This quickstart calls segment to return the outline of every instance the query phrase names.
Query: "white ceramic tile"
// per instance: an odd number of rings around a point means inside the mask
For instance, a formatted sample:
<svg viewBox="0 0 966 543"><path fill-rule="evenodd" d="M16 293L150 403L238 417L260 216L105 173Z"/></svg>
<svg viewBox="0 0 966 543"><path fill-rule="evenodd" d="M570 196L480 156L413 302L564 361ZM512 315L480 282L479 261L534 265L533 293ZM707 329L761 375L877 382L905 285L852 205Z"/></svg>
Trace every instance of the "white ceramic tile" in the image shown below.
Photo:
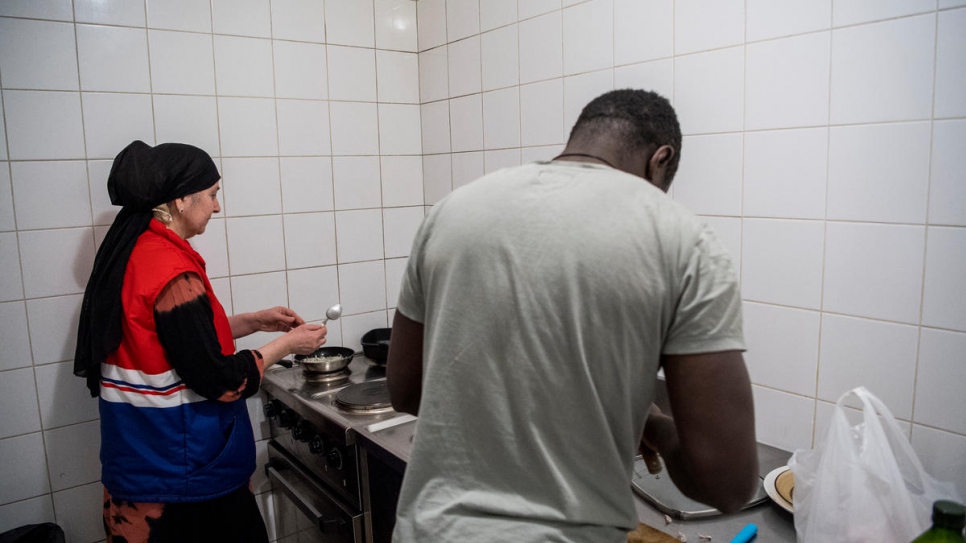
<svg viewBox="0 0 966 543"><path fill-rule="evenodd" d="M506 89L484 93L482 105L483 109L483 130L484 148L489 149L516 147L520 146L520 100L518 87L511 87Z"/></svg>
<svg viewBox="0 0 966 543"><path fill-rule="evenodd" d="M13 204L12 191L9 169L5 167L0 167L0 231L11 231L16 229Z"/></svg>
<svg viewBox="0 0 966 543"><path fill-rule="evenodd" d="M213 32L217 34L225 34L258 37L271 37L271 9L269 0L211 0L211 7Z"/></svg>
<svg viewBox="0 0 966 543"><path fill-rule="evenodd" d="M27 524L37 524L56 521L53 508L52 496L48 493L38 497L0 506L0 534Z"/></svg>
<svg viewBox="0 0 966 543"><path fill-rule="evenodd" d="M275 95L280 98L326 99L328 95L327 86L326 52L325 45L315 44L288 42L277 40L274 44Z"/></svg>
<svg viewBox="0 0 966 543"><path fill-rule="evenodd" d="M517 0L487 0L480 3L480 23L481 31L485 32L496 28L515 23L517 20Z"/></svg>
<svg viewBox="0 0 966 543"><path fill-rule="evenodd" d="M447 39L450 43L480 33L480 0L446 0L446 17Z"/></svg>
<svg viewBox="0 0 966 543"><path fill-rule="evenodd" d="M820 219L825 218L828 152L828 130L824 128L800 129L745 133L743 208L745 216Z"/></svg>
<svg viewBox="0 0 966 543"><path fill-rule="evenodd" d="M822 265L824 234L824 225L817 221L754 219L744 219L743 224L741 271L743 297L748 300L758 301L819 310L822 296Z"/></svg>
<svg viewBox="0 0 966 543"><path fill-rule="evenodd" d="M272 32L274 38L320 43L325 43L325 18L324 3L313 0L271 0Z"/></svg>
<svg viewBox="0 0 966 543"><path fill-rule="evenodd" d="M747 0L746 5L746 40L750 42L828 29L831 24L832 0L799 0L780 2L775 2L768 0Z"/></svg>
<svg viewBox="0 0 966 543"><path fill-rule="evenodd" d="M73 375L73 361L63 363L47 364L35 367L39 404L44 429L49 429L98 419L98 400L91 397L84 381ZM75 329L77 321L75 316L73 324ZM81 300L77 300L78 308ZM73 349L71 345L71 356ZM32 311L32 307L27 310Z"/></svg>
<svg viewBox="0 0 966 543"><path fill-rule="evenodd" d="M337 155L378 155L378 119L376 103L338 103L332 102L330 106L332 142L332 154Z"/></svg>
<svg viewBox="0 0 966 543"><path fill-rule="evenodd" d="M0 344L4 345L4 349L0 351L0 372L16 368L29 367L32 362L28 332L26 308L23 302L19 301L0 303Z"/></svg>
<svg viewBox="0 0 966 543"><path fill-rule="evenodd" d="M231 217L254 215L277 214L282 212L278 158L225 158L222 162L222 184L225 204L224 209L226 216Z"/></svg>
<svg viewBox="0 0 966 543"><path fill-rule="evenodd" d="M150 145L154 145L154 123L151 96L141 94L94 93L82 93L82 101L87 154L88 158L98 158L113 159L126 145L135 140L140 140Z"/></svg>
<svg viewBox="0 0 966 543"><path fill-rule="evenodd" d="M744 356L752 381L757 384L807 396L814 395L819 356L819 340L820 316L818 312L746 302L743 311L745 337L748 349Z"/></svg>
<svg viewBox="0 0 966 543"><path fill-rule="evenodd" d="M217 91L220 96L272 97L275 91L273 73L272 41L266 39L215 35L214 40L214 56Z"/></svg>
<svg viewBox="0 0 966 543"><path fill-rule="evenodd" d="M354 0L326 0L325 5L325 10L327 34L327 43L363 47L374 47L375 43L374 27L375 27L373 3Z"/></svg>
<svg viewBox="0 0 966 543"><path fill-rule="evenodd" d="M376 50L377 72L377 93L379 102L390 102L414 104L419 104L420 100L418 55L414 53Z"/></svg>
<svg viewBox="0 0 966 543"><path fill-rule="evenodd" d="M42 427L37 407L37 396L33 369L28 367L3 372L0 381L0 408L6 415L0 422L0 443L4 443L3 438L39 431ZM11 480L4 477L5 482Z"/></svg>
<svg viewBox="0 0 966 543"><path fill-rule="evenodd" d="M453 152L480 150L483 148L483 129L482 96L478 94L467 96L450 100L450 117L452 148Z"/></svg>
<svg viewBox="0 0 966 543"><path fill-rule="evenodd" d="M231 273L235 275L266 272L285 269L283 244L278 242L282 239L282 222L280 216L264 216L259 217L231 218L227 219L228 248Z"/></svg>
<svg viewBox="0 0 966 543"><path fill-rule="evenodd" d="M306 268L336 264L335 226L333 213L329 212L288 214L284 215L286 266L290 270L297 268Z"/></svg>
<svg viewBox="0 0 966 543"><path fill-rule="evenodd" d="M12 162L11 167L15 205L17 210L17 225L20 230L82 226L90 226L91 220L89 192L86 163L82 161L56 161L50 162L32 161L30 162Z"/></svg>
<svg viewBox="0 0 966 543"><path fill-rule="evenodd" d="M938 25L935 94L935 117L961 117L966 116L966 70L966 8L940 13Z"/></svg>
<svg viewBox="0 0 966 543"><path fill-rule="evenodd" d="M835 30L832 39L830 121L834 124L924 119L931 117L936 29L935 14L915 17Z"/></svg>
<svg viewBox="0 0 966 543"><path fill-rule="evenodd" d="M518 16L520 20L526 19L549 12L561 9L561 0L525 0L518 3Z"/></svg>
<svg viewBox="0 0 966 543"><path fill-rule="evenodd" d="M339 284L336 266L331 266L292 270L287 271L288 291L292 309L309 322L325 319L325 308L339 302ZM337 321L328 322L327 345L336 345L340 344L333 332ZM332 249L334 254L334 240Z"/></svg>
<svg viewBox="0 0 966 543"><path fill-rule="evenodd" d="M674 102L683 134L699 134L704 133L738 131L743 128L744 51L742 47L727 49L675 58L674 75Z"/></svg>
<svg viewBox="0 0 966 543"><path fill-rule="evenodd" d="M851 0L849 1L838 1L833 3L832 18L834 26L853 25L878 20L895 18L934 10L936 6L936 0Z"/></svg>
<svg viewBox="0 0 966 543"><path fill-rule="evenodd" d="M283 210L287 213L332 210L334 206L333 199L331 158L326 157L280 158L280 173L281 177Z"/></svg>
<svg viewBox="0 0 966 543"><path fill-rule="evenodd" d="M595 98L614 89L614 71L610 69L597 71L564 78L564 135L568 137L580 114L584 107Z"/></svg>
<svg viewBox="0 0 966 543"><path fill-rule="evenodd" d="M966 121L957 120L955 121L939 121L933 123L933 136L928 219L931 224L941 224L966 226L966 185L962 172L966 171L966 155L962 151L966 142Z"/></svg>
<svg viewBox="0 0 966 543"><path fill-rule="evenodd" d="M831 33L824 32L748 45L746 51L745 128L750 130L759 129L825 125L828 120L829 97L830 43Z"/></svg>
<svg viewBox="0 0 966 543"><path fill-rule="evenodd" d="M452 97L481 92L481 48L479 35L448 44L448 58L449 96Z"/></svg>
<svg viewBox="0 0 966 543"><path fill-rule="evenodd" d="M335 209L342 210L380 207L381 201L380 168L379 158L374 156L364 157L333 157L333 170Z"/></svg>
<svg viewBox="0 0 966 543"><path fill-rule="evenodd" d="M450 111L449 100L421 105L421 134L423 152L427 154L449 152L451 148L450 135Z"/></svg>
<svg viewBox="0 0 966 543"><path fill-rule="evenodd" d="M235 314L258 311L262 309L279 305L287 305L286 276L285 272L273 272L242 276L233 276L230 281ZM264 334L261 338L268 338Z"/></svg>
<svg viewBox="0 0 966 543"><path fill-rule="evenodd" d="M91 160L87 162L89 189L91 200L91 212L94 225L111 225L121 207L111 205L107 187L107 181L112 165L112 160Z"/></svg>
<svg viewBox="0 0 966 543"><path fill-rule="evenodd" d="M419 205L423 205L423 189L422 158L417 156L381 156L382 192L382 207L393 207Z"/></svg>
<svg viewBox="0 0 966 543"><path fill-rule="evenodd" d="M219 98L218 105L222 156L278 156L278 144L275 100L267 98Z"/></svg>
<svg viewBox="0 0 966 543"><path fill-rule="evenodd" d="M742 146L742 133L699 136L684 136L682 143L682 157L679 168L674 180L674 198L696 213L710 215L741 216L741 206Z"/></svg>
<svg viewBox="0 0 966 543"><path fill-rule="evenodd" d="M484 33L481 37L482 83L482 89L485 91L519 84L519 50L518 29L517 25L511 25L493 31Z"/></svg>
<svg viewBox="0 0 966 543"><path fill-rule="evenodd" d="M813 429L813 414L815 401L811 398L807 398L757 386L752 387L755 406L756 441L785 450L793 450L810 447Z"/></svg>
<svg viewBox="0 0 966 543"><path fill-rule="evenodd" d="M440 155L423 156L424 196L425 202L428 206L434 204L447 195L453 190L452 176L452 159L450 154L444 154Z"/></svg>
<svg viewBox="0 0 966 543"><path fill-rule="evenodd" d="M105 2L101 0L74 0L74 7L75 21L79 23L91 23L145 27L145 5L144 0L114 0L110 2Z"/></svg>
<svg viewBox="0 0 966 543"><path fill-rule="evenodd" d="M425 0L416 3L417 11L417 38L419 51L424 51L445 44L447 39L445 0Z"/></svg>
<svg viewBox="0 0 966 543"><path fill-rule="evenodd" d="M21 274L21 263L17 235L14 231L0 234L0 273L0 301L21 300L24 296L24 287Z"/></svg>
<svg viewBox="0 0 966 543"><path fill-rule="evenodd" d="M375 53L373 49L350 47L328 46L329 86L329 95L332 100L374 101L377 99Z"/></svg>
<svg viewBox="0 0 966 543"><path fill-rule="evenodd" d="M0 489L0 502L5 504L16 501L39 496L50 492L42 434L38 432L17 437L0 440L0 479L4 480L4 484ZM22 410L23 406L14 406Z"/></svg>
<svg viewBox="0 0 966 543"><path fill-rule="evenodd" d="M546 161L551 160L562 152L564 148L564 144L557 144L559 145L554 145L531 147L525 147L521 149L521 160L523 164L535 161Z"/></svg>
<svg viewBox="0 0 966 543"><path fill-rule="evenodd" d="M941 431L926 427L915 425L912 432L912 445L926 472L940 480L953 483L961 496L966 496L966 436Z"/></svg>
<svg viewBox="0 0 966 543"><path fill-rule="evenodd" d="M912 226L830 222L827 226L827 236L824 275L823 309L827 311L907 323L918 323L925 243L924 227Z"/></svg>
<svg viewBox="0 0 966 543"><path fill-rule="evenodd" d="M209 221L203 235L198 235L190 239L189 243L206 261L206 270L209 278L220 277L227 277L229 273L228 253L226 229L226 222L224 217L217 215ZM222 193L218 193L220 198Z"/></svg>
<svg viewBox="0 0 966 543"><path fill-rule="evenodd" d="M8 88L57 90L78 90L78 72L75 42L74 26L67 23L1 18L0 23L0 71L3 75L3 87Z"/></svg>
<svg viewBox="0 0 966 543"><path fill-rule="evenodd" d="M941 9L956 7L966 6L966 0L939 0L938 4L938 8Z"/></svg>
<svg viewBox="0 0 966 543"><path fill-rule="evenodd" d="M919 360L915 383L916 390L914 418L915 422L966 435L966 420L962 415L966 410L966 395L962 394L962 383L966 381L966 365L962 359L962 353L966 351L966 334L962 333L923 328L920 335Z"/></svg>
<svg viewBox="0 0 966 543"><path fill-rule="evenodd" d="M565 140L563 121L563 82L559 79L544 82L520 86L521 133L521 143L526 146L562 144Z"/></svg>
<svg viewBox="0 0 966 543"><path fill-rule="evenodd" d="M926 216L930 153L931 123L926 122L833 127L829 130L828 218L835 220L855 220L883 222L924 223Z"/></svg>
<svg viewBox="0 0 966 543"><path fill-rule="evenodd" d="M563 74L570 75L609 68L614 64L615 35L614 10L613 0L594 0L563 10L562 22L563 50Z"/></svg>
<svg viewBox="0 0 966 543"><path fill-rule="evenodd" d="M519 43L520 83L529 83L562 76L563 72L563 49L562 16L560 12L555 12L524 21L519 24Z"/></svg>
<svg viewBox="0 0 966 543"><path fill-rule="evenodd" d="M521 153L519 148L512 148L510 149L488 150L484 152L484 173L488 174L501 169L521 165Z"/></svg>
<svg viewBox="0 0 966 543"><path fill-rule="evenodd" d="M740 44L744 41L745 25L744 0L725 0L710 4L696 0L676 0L674 7L674 51L677 55L720 48Z"/></svg>
<svg viewBox="0 0 966 543"><path fill-rule="evenodd" d="M416 105L400 104L378 104L379 123L380 153L387 155L418 155L422 153L421 140L420 107Z"/></svg>
<svg viewBox="0 0 966 543"><path fill-rule="evenodd" d="M673 0L614 0L614 64L621 65L673 56Z"/></svg>
<svg viewBox="0 0 966 543"><path fill-rule="evenodd" d="M822 318L822 336L818 385L818 398L834 402L845 392L859 386L865 386L886 404L895 416L908 420L911 416L916 368L916 359L918 344L918 328L912 326L834 315L825 314Z"/></svg>
<svg viewBox="0 0 966 543"><path fill-rule="evenodd" d="M146 0L147 6L147 21L150 28L203 32L212 32L211 11L211 5L210 0Z"/></svg>
<svg viewBox="0 0 966 543"><path fill-rule="evenodd" d="M221 156L218 129L218 116L215 97L153 95L155 124L158 143L173 142L187 143L199 147L212 156Z"/></svg>
<svg viewBox="0 0 966 543"><path fill-rule="evenodd" d="M93 262L94 251L93 236L90 228L76 228L52 230L28 231L19 233L21 259L24 275L24 288L26 297L30 298L83 292L89 277Z"/></svg>
<svg viewBox="0 0 966 543"><path fill-rule="evenodd" d="M467 152L465 153L455 153L452 158L453 164L453 186L454 190L471 182L483 176L484 172L483 152Z"/></svg>
<svg viewBox="0 0 966 543"><path fill-rule="evenodd" d="M5 123L4 123L2 107L0 107L0 160L5 161L9 159L7 152L7 144L6 131L4 127ZM2 225L4 219L0 215L0 225Z"/></svg>
<svg viewBox="0 0 966 543"><path fill-rule="evenodd" d="M134 92L147 92L151 91L148 56L147 33L144 29L127 28L87 25L76 24L78 59L81 89L95 91Z"/></svg>
<svg viewBox="0 0 966 543"><path fill-rule="evenodd" d="M374 5L375 29L376 48L410 52L417 52L417 10L416 3L405 0L375 0Z"/></svg>
<svg viewBox="0 0 966 543"><path fill-rule="evenodd" d="M382 221L381 210L377 209L367 210L341 211L336 213L336 223L338 258L340 263L355 262L380 259L384 258L382 234ZM361 309L354 309L354 311L361 311Z"/></svg>
<svg viewBox="0 0 966 543"><path fill-rule="evenodd" d="M417 207L383 209L385 258L405 257L410 254L414 237L417 230L422 222L424 215L422 205Z"/></svg>
<svg viewBox="0 0 966 543"><path fill-rule="evenodd" d="M926 255L926 265L922 320L923 325L966 331L966 287L963 283L963 270L966 270L966 229L945 227L929 227Z"/></svg>
<svg viewBox="0 0 966 543"><path fill-rule="evenodd" d="M448 86L448 47L443 46L420 53L418 58L419 68L420 102L425 103L443 99L449 97Z"/></svg>
<svg viewBox="0 0 966 543"><path fill-rule="evenodd" d="M63 489L99 481L101 466L99 457L100 441L99 421L90 422L46 431L44 436L51 488L55 492Z"/></svg>
<svg viewBox="0 0 966 543"><path fill-rule="evenodd" d="M378 261L376 262L363 262L351 264L343 264L339 266L340 301L345 307L352 307L355 312L366 312L386 309L385 274L384 262Z"/></svg>
<svg viewBox="0 0 966 543"><path fill-rule="evenodd" d="M673 59L665 59L619 67L614 69L614 88L635 88L649 90L659 94L673 103Z"/></svg>
<svg viewBox="0 0 966 543"><path fill-rule="evenodd" d="M53 493L54 506L57 516L57 521L60 526L75 539L79 541L97 541L104 536L103 521L103 486L99 482Z"/></svg>
<svg viewBox="0 0 966 543"><path fill-rule="evenodd" d="M284 156L308 156L327 155L331 153L330 130L328 102L322 101L294 100L284 100L278 99L276 103L276 111L278 119L279 141L279 155Z"/></svg>
<svg viewBox="0 0 966 543"><path fill-rule="evenodd" d="M407 258L401 258L397 259L388 259L385 261L386 271L386 281L387 305L391 308L396 307L399 297L400 288L408 260Z"/></svg>
<svg viewBox="0 0 966 543"><path fill-rule="evenodd" d="M85 158L80 97L79 93L32 91L19 91L3 90L3 96L9 153L10 160L62 159Z"/></svg>
<svg viewBox="0 0 966 543"><path fill-rule="evenodd" d="M0 16L21 17L73 21L73 16L72 5L70 0L10 0L0 3Z"/></svg>

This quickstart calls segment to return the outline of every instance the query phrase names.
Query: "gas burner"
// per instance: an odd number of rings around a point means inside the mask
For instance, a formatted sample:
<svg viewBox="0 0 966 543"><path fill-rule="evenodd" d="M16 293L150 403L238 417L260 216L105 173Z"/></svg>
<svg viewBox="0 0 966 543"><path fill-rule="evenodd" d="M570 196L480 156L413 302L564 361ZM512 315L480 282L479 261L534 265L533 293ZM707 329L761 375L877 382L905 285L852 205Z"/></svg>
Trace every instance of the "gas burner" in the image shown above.
<svg viewBox="0 0 966 543"><path fill-rule="evenodd" d="M347 367L340 370L329 372L312 372L303 368L302 372L306 382L312 384L328 384L341 383L349 379L351 372Z"/></svg>
<svg viewBox="0 0 966 543"><path fill-rule="evenodd" d="M386 380L380 380L354 384L346 387L338 392L335 397L335 405L342 409L359 414L370 414L386 412L392 410L388 388Z"/></svg>

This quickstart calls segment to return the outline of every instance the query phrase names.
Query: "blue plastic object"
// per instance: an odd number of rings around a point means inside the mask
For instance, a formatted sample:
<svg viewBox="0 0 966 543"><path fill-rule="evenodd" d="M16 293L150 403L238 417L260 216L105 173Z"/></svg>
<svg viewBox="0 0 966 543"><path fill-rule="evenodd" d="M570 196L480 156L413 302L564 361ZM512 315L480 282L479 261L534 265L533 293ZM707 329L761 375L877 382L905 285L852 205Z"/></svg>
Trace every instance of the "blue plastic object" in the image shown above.
<svg viewBox="0 0 966 543"><path fill-rule="evenodd" d="M757 528L756 524L751 523L744 527L729 543L747 543L756 537L757 533Z"/></svg>

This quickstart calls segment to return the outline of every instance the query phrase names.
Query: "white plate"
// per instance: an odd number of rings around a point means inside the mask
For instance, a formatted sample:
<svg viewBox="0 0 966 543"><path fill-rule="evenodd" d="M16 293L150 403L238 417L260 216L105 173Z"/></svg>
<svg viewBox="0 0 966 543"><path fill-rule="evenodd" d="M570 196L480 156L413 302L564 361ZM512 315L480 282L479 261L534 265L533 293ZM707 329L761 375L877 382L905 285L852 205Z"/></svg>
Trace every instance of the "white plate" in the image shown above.
<svg viewBox="0 0 966 543"><path fill-rule="evenodd" d="M776 479L785 472L792 469L786 466L782 466L770 472L764 479L763 485L766 493L775 503L790 513L794 514L793 505L787 501L784 497L780 495L776 487Z"/></svg>

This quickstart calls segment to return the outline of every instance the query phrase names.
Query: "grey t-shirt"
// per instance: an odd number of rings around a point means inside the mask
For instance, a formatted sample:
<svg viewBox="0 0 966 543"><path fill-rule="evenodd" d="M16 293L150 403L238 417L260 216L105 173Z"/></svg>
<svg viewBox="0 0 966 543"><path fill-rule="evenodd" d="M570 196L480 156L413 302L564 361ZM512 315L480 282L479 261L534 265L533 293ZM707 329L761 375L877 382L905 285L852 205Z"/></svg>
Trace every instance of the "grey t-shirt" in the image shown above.
<svg viewBox="0 0 966 543"><path fill-rule="evenodd" d="M425 325L423 389L414 447L400 496L395 541L623 541L637 521L630 488L633 461L651 399L660 355L743 350L740 295L730 258L705 223L643 179L603 166L584 163L556 162L531 164L498 171L453 192L434 207L417 234L402 283L397 311Z"/></svg>

